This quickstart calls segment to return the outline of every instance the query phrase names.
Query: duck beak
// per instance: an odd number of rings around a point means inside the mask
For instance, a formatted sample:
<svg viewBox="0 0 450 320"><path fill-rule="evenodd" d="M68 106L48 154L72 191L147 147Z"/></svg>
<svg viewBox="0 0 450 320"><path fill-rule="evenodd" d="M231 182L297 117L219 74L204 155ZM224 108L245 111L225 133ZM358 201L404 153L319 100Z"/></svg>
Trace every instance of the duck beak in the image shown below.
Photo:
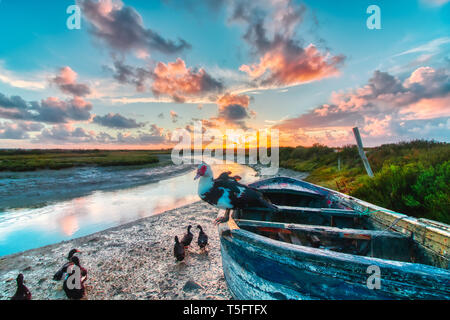
<svg viewBox="0 0 450 320"><path fill-rule="evenodd" d="M194 180L198 180L196 179L200 178L200 175L197 171L196 177L195 175Z"/></svg>

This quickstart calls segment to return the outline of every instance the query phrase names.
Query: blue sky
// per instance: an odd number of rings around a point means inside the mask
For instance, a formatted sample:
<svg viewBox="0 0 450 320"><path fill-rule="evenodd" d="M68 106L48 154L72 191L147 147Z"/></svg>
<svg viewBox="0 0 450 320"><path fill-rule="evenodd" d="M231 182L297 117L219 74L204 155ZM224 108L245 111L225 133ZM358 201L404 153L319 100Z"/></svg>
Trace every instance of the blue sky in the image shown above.
<svg viewBox="0 0 450 320"><path fill-rule="evenodd" d="M450 3L444 0L391 1L310 1L266 0L259 1L227 0L183 1L179 0L127 1L104 1L102 8L97 0L63 1L23 1L3 0L0 4L0 26L3 40L0 44L0 121L0 147L106 147L154 148L167 145L172 129L189 128L197 118L211 128L228 128L258 129L270 126L281 130L282 145L309 145L316 142L332 145L352 144L351 127L357 125L362 129L363 139L371 145L394 141L422 138L450 141L449 71L450 59ZM68 30L66 8L75 3L82 8L81 30ZM367 6L377 4L381 10L381 30L369 30L366 26ZM256 29L262 25L264 45L257 41ZM12 101L16 95L26 102L20 106ZM144 85L137 89L140 68ZM88 93L79 94L80 85L86 86ZM120 74L118 63L128 72ZM392 83L392 87L381 88L384 83ZM162 72L164 65L169 72ZM52 112L59 116L47 116Z"/></svg>

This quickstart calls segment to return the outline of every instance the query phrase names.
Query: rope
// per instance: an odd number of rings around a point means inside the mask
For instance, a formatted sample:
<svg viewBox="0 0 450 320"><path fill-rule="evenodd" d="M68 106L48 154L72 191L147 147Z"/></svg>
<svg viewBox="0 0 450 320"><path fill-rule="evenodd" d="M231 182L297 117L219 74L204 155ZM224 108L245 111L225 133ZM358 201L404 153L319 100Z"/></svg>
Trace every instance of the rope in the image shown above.
<svg viewBox="0 0 450 320"><path fill-rule="evenodd" d="M373 247L374 239L383 235L390 229L396 225L399 221L405 218L408 218L408 216L403 216L396 218L389 226L381 230L381 231L378 235L374 236L370 239L371 253L371 257L373 257ZM387 212L396 214L400 214L398 213L388 209L380 210L382 209L377 210L369 211L369 208L366 208L364 212L358 211L360 217L365 216L369 216L374 213L377 212Z"/></svg>
<svg viewBox="0 0 450 320"><path fill-rule="evenodd" d="M373 245L374 239L381 236L382 235L397 224L400 220L407 218L409 218L409 216L405 215L402 216L397 218L387 227L381 230L381 232L377 235L372 237L370 241L371 251L371 257L373 257ZM367 209L363 212L359 212L360 216L370 216L370 214L377 212L387 212L396 214L400 214L400 213L387 209L381 210L377 210L369 211L369 208L365 208ZM440 255L438 255L442 258L448 261L450 259L444 256ZM399 232L397 231L393 230L395 231L393 232Z"/></svg>
<svg viewBox="0 0 450 320"><path fill-rule="evenodd" d="M373 243L375 238L379 237L385 233L386 231L390 229L395 225L401 220L405 218L408 218L408 216L403 216L396 219L387 227L381 231L378 235L374 236L370 239L371 249L371 257L373 257ZM377 210L380 211L382 210Z"/></svg>
<svg viewBox="0 0 450 320"><path fill-rule="evenodd" d="M369 211L369 208L366 208L366 210L364 212L358 211L359 215L362 216L370 216L370 214L380 211L381 211L383 210L379 210Z"/></svg>
<svg viewBox="0 0 450 320"><path fill-rule="evenodd" d="M370 211L369 212L369 208L366 208L364 212L358 211L358 212L360 216L369 216L373 213L378 212L385 212L397 214L402 214L388 209L381 209Z"/></svg>

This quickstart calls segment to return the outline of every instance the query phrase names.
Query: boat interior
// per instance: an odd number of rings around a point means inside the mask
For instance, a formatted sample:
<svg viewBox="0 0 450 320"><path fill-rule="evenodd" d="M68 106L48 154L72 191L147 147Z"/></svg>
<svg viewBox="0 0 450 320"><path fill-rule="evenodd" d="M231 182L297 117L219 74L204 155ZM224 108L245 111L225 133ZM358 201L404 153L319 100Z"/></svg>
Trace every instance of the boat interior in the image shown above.
<svg viewBox="0 0 450 320"><path fill-rule="evenodd" d="M382 229L375 226L369 217L353 210L346 208L339 203L333 203L324 196L314 191L303 188L299 190L264 188L258 188L268 200L279 207L280 211L274 212L264 208L250 208L243 210L237 210L233 212L233 217L239 228L282 242L362 256L374 257L384 259L407 262L411 262L434 265L433 258L409 236L390 230Z"/></svg>

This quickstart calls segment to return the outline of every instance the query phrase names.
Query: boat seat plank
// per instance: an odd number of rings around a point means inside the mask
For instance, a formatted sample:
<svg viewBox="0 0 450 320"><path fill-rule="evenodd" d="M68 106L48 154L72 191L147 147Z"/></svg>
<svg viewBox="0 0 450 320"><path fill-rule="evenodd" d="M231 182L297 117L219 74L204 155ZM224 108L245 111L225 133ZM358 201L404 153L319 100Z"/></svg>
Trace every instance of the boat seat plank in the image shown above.
<svg viewBox="0 0 450 320"><path fill-rule="evenodd" d="M303 245L301 241L296 235L292 233L290 236L291 242L291 243L299 245Z"/></svg>
<svg viewBox="0 0 450 320"><path fill-rule="evenodd" d="M340 217L357 218L362 217L359 213L353 210L344 209L324 208L318 208L290 206L277 206L282 212L287 213L313 213L330 216ZM250 208L246 210L265 211L269 211L272 209L260 207Z"/></svg>
<svg viewBox="0 0 450 320"><path fill-rule="evenodd" d="M312 235L322 235L332 236L345 239L368 240L378 237L382 237L385 239L390 239L394 240L403 239L403 240L409 238L406 235L390 231L368 230L359 229L339 228L313 225L293 224L289 224L273 222L269 222L250 220L245 220L235 220L239 227L252 227L261 228L265 231L275 230L277 232L281 232L279 230L303 232Z"/></svg>
<svg viewBox="0 0 450 320"><path fill-rule="evenodd" d="M282 240L288 243L292 243L290 238L289 235L285 234L286 233L279 232L278 235Z"/></svg>

